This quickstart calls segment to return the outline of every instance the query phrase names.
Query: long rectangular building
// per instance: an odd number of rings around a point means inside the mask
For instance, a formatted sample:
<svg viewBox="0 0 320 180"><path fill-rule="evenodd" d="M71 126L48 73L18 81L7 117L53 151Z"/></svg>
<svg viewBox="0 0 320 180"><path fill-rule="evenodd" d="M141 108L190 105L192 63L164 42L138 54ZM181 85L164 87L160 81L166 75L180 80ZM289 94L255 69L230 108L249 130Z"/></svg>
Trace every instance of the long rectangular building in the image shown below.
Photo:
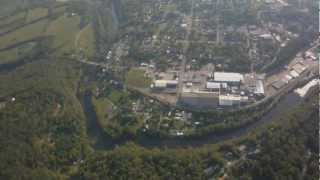
<svg viewBox="0 0 320 180"><path fill-rule="evenodd" d="M238 105L243 102L247 102L248 101L248 97L247 96L243 96L227 95L220 95L219 98L219 105L222 106L229 106Z"/></svg>
<svg viewBox="0 0 320 180"><path fill-rule="evenodd" d="M221 72L215 72L214 75L214 81L217 82L234 83L241 83L241 80L242 82L244 78L242 74L238 73Z"/></svg>

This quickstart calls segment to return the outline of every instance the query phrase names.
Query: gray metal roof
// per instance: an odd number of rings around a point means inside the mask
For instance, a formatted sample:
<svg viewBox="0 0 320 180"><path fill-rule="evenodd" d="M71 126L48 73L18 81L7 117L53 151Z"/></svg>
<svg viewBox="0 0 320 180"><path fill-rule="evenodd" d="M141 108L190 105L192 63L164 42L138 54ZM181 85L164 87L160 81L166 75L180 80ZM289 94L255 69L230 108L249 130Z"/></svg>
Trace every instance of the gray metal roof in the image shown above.
<svg viewBox="0 0 320 180"><path fill-rule="evenodd" d="M234 73L222 72L215 72L214 75L214 80L218 82L238 82L243 81L244 78L242 74L238 73Z"/></svg>

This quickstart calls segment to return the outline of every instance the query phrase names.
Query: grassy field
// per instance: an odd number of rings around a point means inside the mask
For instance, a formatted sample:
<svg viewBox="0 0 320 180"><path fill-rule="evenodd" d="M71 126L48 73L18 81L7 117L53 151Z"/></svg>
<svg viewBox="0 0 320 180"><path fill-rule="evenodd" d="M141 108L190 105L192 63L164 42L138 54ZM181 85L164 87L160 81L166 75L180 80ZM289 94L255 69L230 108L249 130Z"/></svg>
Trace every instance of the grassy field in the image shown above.
<svg viewBox="0 0 320 180"><path fill-rule="evenodd" d="M0 49L25 41L36 38L48 36L53 37L53 41L48 45L52 48L60 48L57 55L67 53L79 53L81 48L86 57L90 58L94 55L95 51L95 40L94 31L92 25L90 24L85 27L81 30L79 26L81 17L77 15L71 16L64 14L54 19L50 18L44 19L35 23L26 25L6 35L0 36ZM7 27L0 28L0 32L4 32L13 29L31 21L44 17L48 14L48 8L34 8L27 11L20 12L15 15L13 15L6 19L5 22L0 22L0 24L11 24ZM15 48L0 52L0 63L6 63L14 61L18 59L17 48L13 47ZM62 12L66 10L66 6L62 6L52 9L55 11Z"/></svg>
<svg viewBox="0 0 320 180"><path fill-rule="evenodd" d="M13 22L18 20L20 19L24 19L26 15L26 12L24 11L17 13L16 14L3 19L0 21L0 25L6 25Z"/></svg>
<svg viewBox="0 0 320 180"><path fill-rule="evenodd" d="M95 39L94 32L93 28L91 24L89 24L79 32L78 33L75 40L75 45L77 49L77 51L81 49L85 54L87 57L91 57L94 55L95 51Z"/></svg>
<svg viewBox="0 0 320 180"><path fill-rule="evenodd" d="M149 87L151 83L151 79L144 76L145 72L143 70L137 69L132 69L127 73L126 77L125 82L126 85L141 88L145 88Z"/></svg>
<svg viewBox="0 0 320 180"><path fill-rule="evenodd" d="M122 93L118 91L114 90L113 89L109 96L108 98L109 98L111 102L115 103L118 102L122 95Z"/></svg>
<svg viewBox="0 0 320 180"><path fill-rule="evenodd" d="M102 127L106 127L108 126L110 122L109 121L110 116L112 116L112 110L113 112L112 103L106 98L100 98L98 99L94 97L92 97L92 103L93 101L94 108L96 112L99 123Z"/></svg>
<svg viewBox="0 0 320 180"><path fill-rule="evenodd" d="M0 65L3 64L8 63L14 61L18 58L18 49L16 48L15 48L5 51L0 52Z"/></svg>
<svg viewBox="0 0 320 180"><path fill-rule="evenodd" d="M4 48L16 43L20 42L34 38L41 36L45 30L47 25L47 20L43 20L34 24L28 25L9 34L0 37L0 48Z"/></svg>
<svg viewBox="0 0 320 180"><path fill-rule="evenodd" d="M55 37L54 40L53 47L59 47L63 46L62 51L65 52L71 52L75 49L75 44L76 34L80 31L79 26L80 20L80 16L76 16L68 17L64 15L62 16L61 16L49 25L49 26L46 33L48 35L52 35Z"/></svg>
<svg viewBox="0 0 320 180"><path fill-rule="evenodd" d="M34 8L36 9L29 10L27 13L27 22L30 22L39 18L44 17L48 15L48 9L46 8Z"/></svg>

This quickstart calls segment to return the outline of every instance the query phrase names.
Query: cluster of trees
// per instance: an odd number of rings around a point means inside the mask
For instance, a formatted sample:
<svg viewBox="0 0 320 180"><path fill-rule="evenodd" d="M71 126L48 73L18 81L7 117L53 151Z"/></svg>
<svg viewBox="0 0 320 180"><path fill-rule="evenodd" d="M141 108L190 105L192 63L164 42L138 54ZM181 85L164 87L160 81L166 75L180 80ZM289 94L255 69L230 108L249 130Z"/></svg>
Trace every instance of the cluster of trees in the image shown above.
<svg viewBox="0 0 320 180"><path fill-rule="evenodd" d="M296 54L304 50L309 47L311 43L317 39L318 35L318 26L315 22L319 20L315 18L318 17L317 12L314 12L311 8L309 13L304 12L297 8L293 6L288 6L278 13L272 14L266 17L266 21L275 22L279 23L284 25L285 29L286 29L299 35L299 37L290 40L285 47L281 48L279 53L277 55L275 60L266 66L265 66L260 70L268 73L272 73L280 68L294 58ZM311 3L315 5L315 0Z"/></svg>
<svg viewBox="0 0 320 180"><path fill-rule="evenodd" d="M197 69L209 63L212 63L216 65L220 64L221 66L222 67L217 66L217 68L222 68L218 70L240 72L249 72L250 70L250 62L246 52L245 51L240 45L236 45L212 46L207 46L199 44L192 44L191 48L189 48L188 55L189 59L195 59L198 61L192 65ZM199 57L199 54L203 55Z"/></svg>
<svg viewBox="0 0 320 180"><path fill-rule="evenodd" d="M69 171L68 166L77 161L81 158L85 151L84 144L84 131L80 117L69 112L63 113L66 110L64 106L64 97L57 93L48 91L46 92L35 91L29 92L16 96L16 101L7 103L6 107L0 111L0 169L0 179L33 179L37 177L41 179L55 179L63 177L63 173Z"/></svg>
<svg viewBox="0 0 320 180"><path fill-rule="evenodd" d="M283 48L280 51L276 58L276 61L273 62L263 68L262 67L262 71L269 72L273 72L281 67L287 63L294 58L297 53L304 49L308 47L313 40L315 40L316 36L316 33L310 31L310 30L305 33L306 34L301 34L301 37L299 37L288 42L288 44Z"/></svg>
<svg viewBox="0 0 320 180"><path fill-rule="evenodd" d="M256 180L289 179L293 180L297 179L315 180L319 179L318 159L319 151L319 141L318 137L319 129L319 113L317 107L317 96L313 96L313 100L302 105L299 109L295 109L294 113L288 114L282 118L283 126L276 126L269 128L269 130L259 135L257 141L261 146L261 151L255 158L239 161L231 170L232 177L230 179Z"/></svg>
<svg viewBox="0 0 320 180"><path fill-rule="evenodd" d="M130 143L107 153L98 153L94 154L87 159L84 164L81 165L77 178L88 179L150 179L206 179L209 174L205 174L205 170L210 167L216 167L215 174L217 174L222 167L223 163L217 154L211 152L206 150L200 151L188 149L184 150L171 150L149 149L142 148Z"/></svg>

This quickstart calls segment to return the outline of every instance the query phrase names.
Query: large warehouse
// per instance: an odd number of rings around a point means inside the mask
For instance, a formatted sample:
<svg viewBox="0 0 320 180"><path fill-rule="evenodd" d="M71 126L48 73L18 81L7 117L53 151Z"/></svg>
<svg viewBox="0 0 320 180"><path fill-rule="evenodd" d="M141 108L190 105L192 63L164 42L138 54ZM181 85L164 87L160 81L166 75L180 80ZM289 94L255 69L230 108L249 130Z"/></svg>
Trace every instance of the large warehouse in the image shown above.
<svg viewBox="0 0 320 180"><path fill-rule="evenodd" d="M214 81L216 82L220 82L227 83L233 85L238 85L242 82L244 78L242 74L238 73L234 73L220 72L215 72L214 75Z"/></svg>
<svg viewBox="0 0 320 180"><path fill-rule="evenodd" d="M229 106L240 105L240 103L246 102L248 101L248 97L247 96L243 96L227 95L220 95L219 98L219 105L222 106Z"/></svg>

